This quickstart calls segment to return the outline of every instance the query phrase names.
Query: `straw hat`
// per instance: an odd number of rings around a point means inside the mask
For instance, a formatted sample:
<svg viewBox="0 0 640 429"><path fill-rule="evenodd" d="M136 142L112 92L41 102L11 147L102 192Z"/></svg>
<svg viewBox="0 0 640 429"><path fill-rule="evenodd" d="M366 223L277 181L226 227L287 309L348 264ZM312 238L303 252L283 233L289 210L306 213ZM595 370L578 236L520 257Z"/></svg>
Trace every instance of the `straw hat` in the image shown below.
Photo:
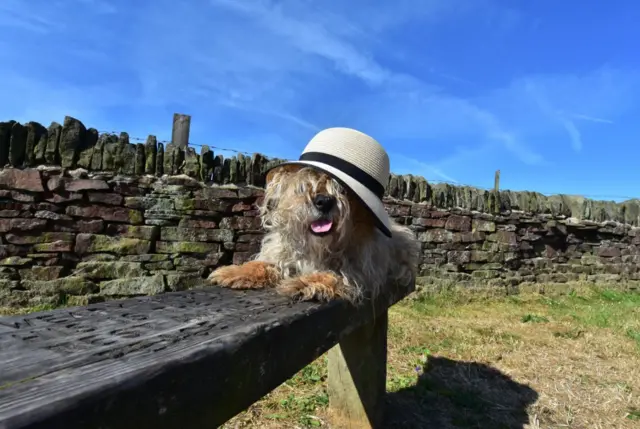
<svg viewBox="0 0 640 429"><path fill-rule="evenodd" d="M297 161L291 161L278 165L294 164L311 166L323 171L331 176L353 192L373 215L377 226L386 236L391 237L389 217L382 202L382 198L389 179L390 167L389 158L384 148L373 138L359 131L348 128L336 127L322 130L311 139Z"/></svg>

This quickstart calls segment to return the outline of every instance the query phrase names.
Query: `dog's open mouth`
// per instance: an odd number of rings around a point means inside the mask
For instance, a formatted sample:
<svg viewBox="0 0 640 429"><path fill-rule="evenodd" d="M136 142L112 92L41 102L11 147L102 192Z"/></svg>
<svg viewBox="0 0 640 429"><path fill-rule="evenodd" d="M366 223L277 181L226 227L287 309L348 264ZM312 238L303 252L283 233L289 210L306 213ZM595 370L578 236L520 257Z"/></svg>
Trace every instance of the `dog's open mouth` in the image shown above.
<svg viewBox="0 0 640 429"><path fill-rule="evenodd" d="M310 228L311 232L316 235L325 235L331 232L333 225L333 221L326 219L319 219L311 223Z"/></svg>

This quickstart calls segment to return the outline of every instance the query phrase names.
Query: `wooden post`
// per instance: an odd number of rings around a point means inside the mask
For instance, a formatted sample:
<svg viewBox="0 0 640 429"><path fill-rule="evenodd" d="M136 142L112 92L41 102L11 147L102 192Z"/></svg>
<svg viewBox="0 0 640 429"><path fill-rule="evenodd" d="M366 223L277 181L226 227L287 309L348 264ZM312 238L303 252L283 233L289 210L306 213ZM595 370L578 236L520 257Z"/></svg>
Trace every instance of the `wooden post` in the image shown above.
<svg viewBox="0 0 640 429"><path fill-rule="evenodd" d="M387 345L388 314L385 310L383 314L377 315L374 322L361 327L350 333L328 352L328 388L330 411L338 427L346 429L375 429L383 427L384 407L386 388Z"/></svg>
<svg viewBox="0 0 640 429"><path fill-rule="evenodd" d="M490 211L494 214L499 214L501 205L499 189L500 187L500 170L496 170L494 178L494 187L493 191L489 195L490 199L489 204Z"/></svg>
<svg viewBox="0 0 640 429"><path fill-rule="evenodd" d="M188 145L189 139L190 128L190 124L191 116L189 115L174 113L173 119L172 138L172 143L184 151Z"/></svg>

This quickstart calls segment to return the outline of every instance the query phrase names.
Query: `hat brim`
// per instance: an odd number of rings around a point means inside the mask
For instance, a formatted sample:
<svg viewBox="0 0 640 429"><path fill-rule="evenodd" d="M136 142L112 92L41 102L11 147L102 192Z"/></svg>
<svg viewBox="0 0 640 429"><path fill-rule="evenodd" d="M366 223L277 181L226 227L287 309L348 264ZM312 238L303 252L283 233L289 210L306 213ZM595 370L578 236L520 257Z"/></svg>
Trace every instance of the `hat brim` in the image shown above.
<svg viewBox="0 0 640 429"><path fill-rule="evenodd" d="M390 226L390 220L387 212L381 200L373 192L350 176L340 170L326 164L314 161L304 161L297 160L293 161L288 161L277 165L267 171L267 175L271 171L283 166L290 165L308 166L316 168L326 173L350 190L354 195L373 216L376 226L382 233L388 237L392 237Z"/></svg>

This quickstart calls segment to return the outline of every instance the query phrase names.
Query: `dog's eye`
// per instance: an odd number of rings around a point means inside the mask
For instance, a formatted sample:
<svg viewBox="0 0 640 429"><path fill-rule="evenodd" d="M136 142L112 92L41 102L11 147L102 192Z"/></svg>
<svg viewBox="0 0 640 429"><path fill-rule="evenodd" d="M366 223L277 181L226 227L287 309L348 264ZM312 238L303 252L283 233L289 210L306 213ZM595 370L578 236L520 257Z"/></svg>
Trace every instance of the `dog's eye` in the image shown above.
<svg viewBox="0 0 640 429"><path fill-rule="evenodd" d="M334 183L334 184L332 187L332 191L340 195L347 195L347 190L343 186L338 183Z"/></svg>

